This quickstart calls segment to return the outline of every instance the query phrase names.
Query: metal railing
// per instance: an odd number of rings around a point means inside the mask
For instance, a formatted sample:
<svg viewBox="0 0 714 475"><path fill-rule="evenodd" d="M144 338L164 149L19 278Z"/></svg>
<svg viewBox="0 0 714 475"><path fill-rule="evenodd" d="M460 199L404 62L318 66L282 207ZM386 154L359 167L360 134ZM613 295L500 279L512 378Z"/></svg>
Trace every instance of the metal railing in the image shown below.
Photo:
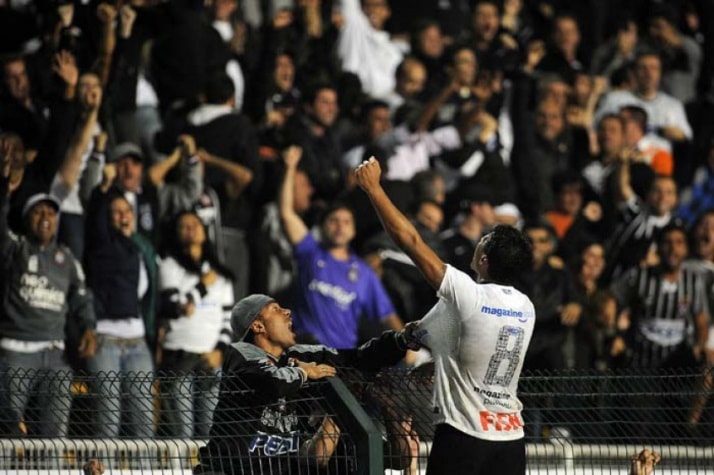
<svg viewBox="0 0 714 475"><path fill-rule="evenodd" d="M232 397L248 401L255 392L240 381L213 375L188 378L184 375L156 378L151 374L78 377L68 374L38 374L20 371L3 374L4 387L0 395L0 473L76 473L88 459L100 459L111 473L189 473L211 450L205 449L209 436L195 431L178 437L167 422L173 410L182 422L213 418L214 428L209 439L221 446L221 462L216 466L228 473L304 473L291 464L302 457L305 466L314 465L314 455L304 449L306 441L313 440L325 416L334 420L339 430L340 449L333 453L331 463L319 473L424 473L433 435L431 393L432 375L427 371L390 370L372 376L343 368L339 377L325 383L311 384L301 390L298 398L283 401L294 418L295 448L284 438L256 438L256 428L273 410L284 411L286 407L263 406L257 411L240 411L240 404L224 413L214 406L218 385ZM657 473L714 474L714 414L710 383L701 369L662 372L648 371L570 372L527 374L520 379L519 396L525 405L528 474L619 474L626 473L630 457L644 446L655 448L663 457ZM96 407L108 408L117 414L120 427L116 435L104 436L98 422L107 420ZM256 464L255 456L269 456L282 452L289 463L278 468ZM131 411L140 413L138 420L151 420L150 435L131 426ZM71 387L69 396L50 404L47 388ZM66 419L67 424L50 424L40 417L53 407L63 411L56 420ZM101 386L118 391L100 405ZM194 404L199 395L213 400L206 404Z"/></svg>

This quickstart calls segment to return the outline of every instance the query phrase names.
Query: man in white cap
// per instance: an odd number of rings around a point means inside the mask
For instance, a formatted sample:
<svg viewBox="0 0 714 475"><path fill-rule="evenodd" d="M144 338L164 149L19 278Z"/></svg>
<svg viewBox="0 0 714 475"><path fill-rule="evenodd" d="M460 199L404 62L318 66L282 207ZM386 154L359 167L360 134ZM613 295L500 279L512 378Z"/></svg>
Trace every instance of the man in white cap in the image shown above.
<svg viewBox="0 0 714 475"><path fill-rule="evenodd" d="M340 431L330 417L323 417L311 426L305 404L299 404L297 400L307 382L336 376L336 367L350 366L367 371L374 371L397 363L403 358L408 347L412 346L412 325L401 331L387 331L354 350L336 350L320 345L296 345L290 310L282 307L271 297L261 294L252 294L240 300L232 310L231 323L235 341L225 353L219 401L215 410L209 443L200 450L200 465L196 468L195 473L241 474L246 473L282 473L289 467L327 467L339 442Z"/></svg>
<svg viewBox="0 0 714 475"><path fill-rule="evenodd" d="M65 359L65 332L68 322L76 323L82 334L78 352L82 359L91 356L95 349L94 331L95 319L90 295L85 286L84 275L80 265L69 249L55 242L59 204L56 199L47 194L35 194L28 199L22 210L25 236L16 236L10 232L7 224L9 167L4 166L0 178L0 249L4 279L0 289L0 405L0 432L4 436L18 433L23 419L30 434L45 437L67 436L70 397L71 371ZM37 393L39 413L37 419L30 419L25 407L33 391Z"/></svg>

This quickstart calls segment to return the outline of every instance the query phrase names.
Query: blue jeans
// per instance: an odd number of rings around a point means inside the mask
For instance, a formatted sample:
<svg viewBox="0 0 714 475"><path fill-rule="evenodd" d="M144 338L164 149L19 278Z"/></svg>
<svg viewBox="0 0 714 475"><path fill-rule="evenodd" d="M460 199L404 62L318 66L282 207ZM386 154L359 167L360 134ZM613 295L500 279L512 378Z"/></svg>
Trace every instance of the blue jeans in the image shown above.
<svg viewBox="0 0 714 475"><path fill-rule="evenodd" d="M205 360L198 354L181 351L163 350L163 359L160 371L161 377L160 382L163 434L170 437L191 438L189 437L204 438L208 436L212 423L214 410L218 400L219 368L209 368Z"/></svg>
<svg viewBox="0 0 714 475"><path fill-rule="evenodd" d="M88 370L96 376L96 405L98 430L97 435L104 438L110 438L122 436L144 438L154 437L154 409L151 389L153 381L153 359L146 342L144 338L124 339L99 335L96 355L87 362ZM123 415L127 424L121 425Z"/></svg>
<svg viewBox="0 0 714 475"><path fill-rule="evenodd" d="M20 435L20 422L24 421L30 435L45 437L62 437L67 435L71 398L72 371L64 360L64 351L59 349L49 349L31 353L16 352L0 349L0 424L3 437ZM35 411L27 411L27 406L31 396L36 403ZM35 414L36 418L30 415Z"/></svg>

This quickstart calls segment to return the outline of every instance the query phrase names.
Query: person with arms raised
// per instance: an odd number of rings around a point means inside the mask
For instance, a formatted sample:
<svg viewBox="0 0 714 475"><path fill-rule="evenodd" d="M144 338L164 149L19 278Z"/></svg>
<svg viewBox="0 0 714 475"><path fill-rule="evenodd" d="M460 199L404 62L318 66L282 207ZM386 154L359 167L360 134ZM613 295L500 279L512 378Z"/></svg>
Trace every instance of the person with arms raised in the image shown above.
<svg viewBox="0 0 714 475"><path fill-rule="evenodd" d="M302 153L298 147L289 147L284 154L286 169L279 200L280 215L286 235L293 246L297 267L295 302L295 327L299 340L317 342L340 349L355 348L361 340L360 325L381 325L394 330L402 329L402 323L377 276L362 259L352 252L350 245L355 236L354 213L344 204L334 203L324 212L321 221L321 243L315 239L293 206L293 194L296 172Z"/></svg>
<svg viewBox="0 0 714 475"><path fill-rule="evenodd" d="M512 227L500 225L479 240L471 265L479 277L476 283L466 274L445 263L425 244L412 224L391 202L381 187L379 179L381 171L378 161L372 157L355 170L358 184L368 195L387 232L414 262L437 293L439 301L420 322L414 334L420 336L419 342L431 352L435 365L435 377L433 402L437 425L432 449L427 467L427 475L444 474L524 474L526 465L521 403L515 394L526 351L533 332L535 313L533 303L513 285L520 272L531 265L532 253L530 246L521 232Z"/></svg>

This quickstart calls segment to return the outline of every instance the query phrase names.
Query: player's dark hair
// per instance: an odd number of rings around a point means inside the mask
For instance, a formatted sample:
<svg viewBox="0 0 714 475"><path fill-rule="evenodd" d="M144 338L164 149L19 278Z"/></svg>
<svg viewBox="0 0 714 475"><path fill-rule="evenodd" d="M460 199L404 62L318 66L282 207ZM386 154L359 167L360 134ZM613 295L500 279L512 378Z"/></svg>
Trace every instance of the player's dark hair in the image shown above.
<svg viewBox="0 0 714 475"><path fill-rule="evenodd" d="M523 233L517 229L506 225L497 225L491 233L491 237L484 245L484 253L488 259L488 275L490 280L503 284L512 285L516 283L521 273L532 268L533 255L531 245Z"/></svg>

